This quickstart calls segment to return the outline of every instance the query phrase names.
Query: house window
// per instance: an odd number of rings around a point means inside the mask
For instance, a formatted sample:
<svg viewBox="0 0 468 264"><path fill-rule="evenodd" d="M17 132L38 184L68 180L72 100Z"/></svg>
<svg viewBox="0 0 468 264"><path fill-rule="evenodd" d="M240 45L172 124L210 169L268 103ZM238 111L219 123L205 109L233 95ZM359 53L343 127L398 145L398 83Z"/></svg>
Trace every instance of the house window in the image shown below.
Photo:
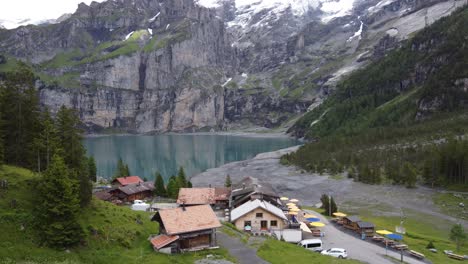
<svg viewBox="0 0 468 264"><path fill-rule="evenodd" d="M256 218L263 218L263 213L256 213Z"/></svg>
<svg viewBox="0 0 468 264"><path fill-rule="evenodd" d="M244 221L244 227L247 226L252 226L251 223L251 221Z"/></svg>
<svg viewBox="0 0 468 264"><path fill-rule="evenodd" d="M277 227L278 225L277 221L276 220L272 220L270 223L270 226L273 227Z"/></svg>

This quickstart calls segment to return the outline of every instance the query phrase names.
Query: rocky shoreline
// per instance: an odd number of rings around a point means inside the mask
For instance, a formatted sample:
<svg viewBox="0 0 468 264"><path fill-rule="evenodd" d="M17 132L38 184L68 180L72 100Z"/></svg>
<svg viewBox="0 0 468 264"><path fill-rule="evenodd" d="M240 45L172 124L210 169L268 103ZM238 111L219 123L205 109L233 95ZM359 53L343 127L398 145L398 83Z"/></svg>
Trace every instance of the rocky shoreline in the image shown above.
<svg viewBox="0 0 468 264"><path fill-rule="evenodd" d="M306 172L293 166L284 166L280 164L280 156L296 151L298 146L271 152L259 154L253 159L225 164L221 167L210 169L191 178L193 186L220 186L224 185L226 175L230 175L233 182L238 182L244 177L249 176L257 178L272 185L280 195L301 200L299 204L312 206L320 202L320 196L325 193L334 196L341 209L351 213L358 213L362 211L372 212L373 215L400 216L402 210L407 214L425 214L440 219L441 221L462 222L466 225L466 221L443 214L433 202L433 196L439 192L422 186L409 190L403 186L385 185L371 185L359 183L341 176L324 176Z"/></svg>

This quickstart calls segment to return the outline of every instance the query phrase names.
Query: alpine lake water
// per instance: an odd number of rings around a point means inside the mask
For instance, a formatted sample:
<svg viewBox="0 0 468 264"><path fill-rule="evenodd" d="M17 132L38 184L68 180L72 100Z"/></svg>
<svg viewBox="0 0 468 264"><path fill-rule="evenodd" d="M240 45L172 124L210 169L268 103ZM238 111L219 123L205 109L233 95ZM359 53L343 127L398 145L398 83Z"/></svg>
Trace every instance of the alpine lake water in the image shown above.
<svg viewBox="0 0 468 264"><path fill-rule="evenodd" d="M260 153L273 151L301 144L300 140L284 137L223 135L211 134L164 134L160 135L113 135L88 137L84 139L84 145L87 150L87 154L95 158L98 172L98 176L110 179L115 173L119 157L128 165L132 175L136 175L153 181L155 172L159 171L166 180L172 175L176 175L180 165L184 168L187 177L193 176L210 168L215 168L227 163L249 159Z"/></svg>

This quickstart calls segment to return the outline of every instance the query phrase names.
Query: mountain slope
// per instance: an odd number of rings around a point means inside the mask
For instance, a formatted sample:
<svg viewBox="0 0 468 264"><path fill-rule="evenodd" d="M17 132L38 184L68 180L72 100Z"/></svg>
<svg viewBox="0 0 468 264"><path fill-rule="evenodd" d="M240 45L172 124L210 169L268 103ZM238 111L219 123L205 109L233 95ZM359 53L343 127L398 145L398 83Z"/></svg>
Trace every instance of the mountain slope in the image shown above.
<svg viewBox="0 0 468 264"><path fill-rule="evenodd" d="M15 60L27 61L41 79L37 84L43 103L55 112L61 104L78 109L81 117L90 131L119 130L139 133L177 131L220 130L249 126L276 127L289 122L306 111L319 105L343 76L383 56L417 31L452 12L468 0L440 0L420 1L398 0L337 0L277 0L273 1L215 0L178 0L165 2L153 0L123 0L79 5L77 12L58 24L20 27L14 30L0 30L0 50L8 61L0 66L0 70L8 70L15 65Z"/></svg>
<svg viewBox="0 0 468 264"><path fill-rule="evenodd" d="M291 129L296 135L301 136L305 135L310 138L339 134L347 135L359 133L368 128L411 125L430 118L437 113L465 110L468 97L468 39L468 9L464 7L449 17L444 18L419 33L412 39L405 43L402 48L392 52L380 60L352 74L338 85L336 92L321 106L308 113Z"/></svg>

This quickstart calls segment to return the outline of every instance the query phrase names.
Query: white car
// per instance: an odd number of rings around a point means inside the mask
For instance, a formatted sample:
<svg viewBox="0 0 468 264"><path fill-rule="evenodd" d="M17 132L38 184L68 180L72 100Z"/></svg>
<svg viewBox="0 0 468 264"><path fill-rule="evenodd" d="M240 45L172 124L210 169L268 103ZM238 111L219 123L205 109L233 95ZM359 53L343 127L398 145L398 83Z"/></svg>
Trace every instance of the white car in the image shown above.
<svg viewBox="0 0 468 264"><path fill-rule="evenodd" d="M320 253L323 255L325 255L332 256L338 258L347 258L348 255L347 254L346 250L341 248L330 248L332 249L324 250Z"/></svg>

